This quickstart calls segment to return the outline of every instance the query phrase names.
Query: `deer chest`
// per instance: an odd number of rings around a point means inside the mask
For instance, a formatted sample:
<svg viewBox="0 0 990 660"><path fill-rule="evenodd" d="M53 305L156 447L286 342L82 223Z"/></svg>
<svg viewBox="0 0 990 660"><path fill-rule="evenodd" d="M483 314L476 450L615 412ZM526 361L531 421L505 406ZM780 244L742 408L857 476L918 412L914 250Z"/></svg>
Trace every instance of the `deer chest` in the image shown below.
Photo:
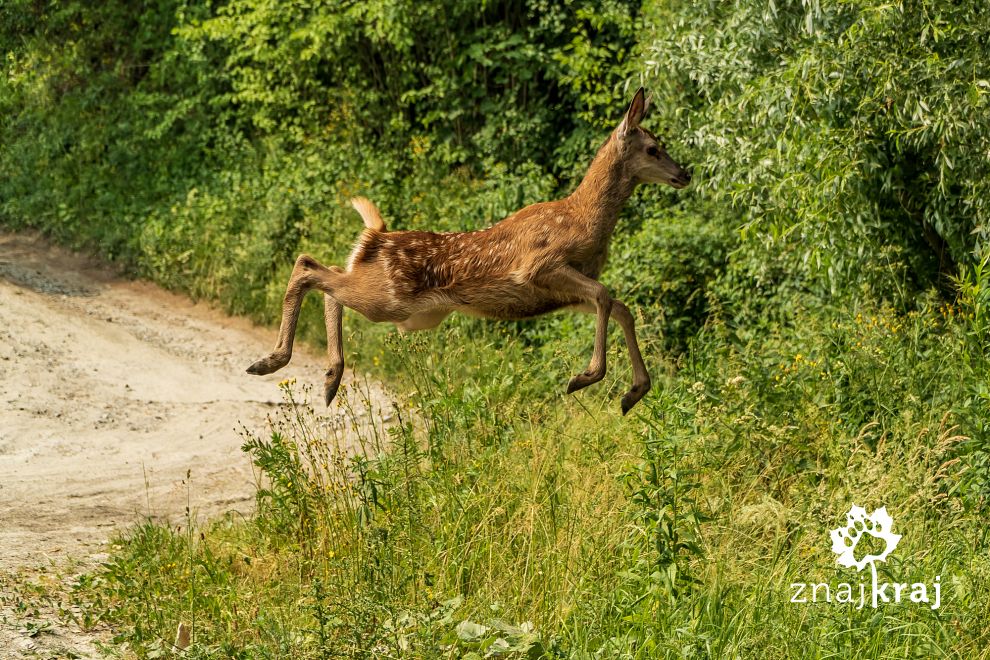
<svg viewBox="0 0 990 660"><path fill-rule="evenodd" d="M570 262L570 265L584 275L593 279L597 279L604 269L608 255L608 244L588 250Z"/></svg>

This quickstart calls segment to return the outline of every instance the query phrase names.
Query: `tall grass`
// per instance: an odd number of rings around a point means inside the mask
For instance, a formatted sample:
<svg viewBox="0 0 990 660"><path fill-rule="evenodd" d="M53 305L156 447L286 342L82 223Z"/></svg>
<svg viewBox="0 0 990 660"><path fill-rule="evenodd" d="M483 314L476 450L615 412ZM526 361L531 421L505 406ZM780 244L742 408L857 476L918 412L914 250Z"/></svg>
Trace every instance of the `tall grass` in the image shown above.
<svg viewBox="0 0 990 660"><path fill-rule="evenodd" d="M966 309L929 305L907 315L882 307L799 314L757 347L741 345L717 322L674 372L658 373L653 393L632 416L623 419L608 396L621 392L629 374L618 342L613 342L609 381L573 398L557 394L580 352L579 342L533 345L473 321L456 321L436 335L392 336L379 345L385 370L405 375L392 421L365 427L356 441L344 429L358 426L361 410L330 418L301 404L293 384L284 384L286 402L267 436L246 436L245 444L263 478L254 519L222 521L195 533L147 523L130 532L102 570L82 580L76 593L89 617L113 623L120 642L141 658L165 651L177 624L196 620L190 657L774 657L981 657L987 648L986 515L980 496L980 464L971 460L963 427L975 422L958 402L986 382L985 359L972 352ZM930 582L941 576L942 607L905 603L858 609L855 604L791 603L791 582L858 583L862 576L836 565L828 537L852 504L889 510L902 540L880 574L887 582Z"/></svg>

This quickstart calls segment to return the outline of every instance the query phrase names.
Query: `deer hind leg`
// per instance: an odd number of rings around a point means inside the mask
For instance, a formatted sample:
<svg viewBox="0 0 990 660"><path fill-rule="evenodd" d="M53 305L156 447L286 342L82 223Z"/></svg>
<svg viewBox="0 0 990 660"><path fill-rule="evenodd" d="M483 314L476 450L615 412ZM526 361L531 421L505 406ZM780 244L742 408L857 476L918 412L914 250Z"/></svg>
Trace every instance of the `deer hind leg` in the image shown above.
<svg viewBox="0 0 990 660"><path fill-rule="evenodd" d="M291 275L283 302L282 316L276 346L270 354L252 364L246 371L251 374L260 375L272 373L288 364L291 357L295 333L302 301L308 291L314 288L318 288L329 294L345 275L342 270L336 267L326 268L307 255L301 255L296 262Z"/></svg>
<svg viewBox="0 0 990 660"><path fill-rule="evenodd" d="M328 368L325 375L324 392L326 405L329 406L336 394L340 384L344 368L342 337L342 324L343 306L328 294L324 294L324 313L327 335L328 357Z"/></svg>

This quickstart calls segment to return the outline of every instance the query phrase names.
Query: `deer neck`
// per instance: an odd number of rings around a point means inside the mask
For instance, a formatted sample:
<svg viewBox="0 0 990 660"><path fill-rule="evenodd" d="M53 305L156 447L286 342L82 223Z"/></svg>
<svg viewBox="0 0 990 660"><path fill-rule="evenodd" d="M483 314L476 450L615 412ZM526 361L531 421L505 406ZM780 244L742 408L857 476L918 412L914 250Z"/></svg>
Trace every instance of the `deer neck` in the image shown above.
<svg viewBox="0 0 990 660"><path fill-rule="evenodd" d="M611 136L598 152L582 181L569 199L577 215L588 223L589 228L596 237L607 240L614 230L621 209L633 192L636 182L628 173L619 155L616 137Z"/></svg>

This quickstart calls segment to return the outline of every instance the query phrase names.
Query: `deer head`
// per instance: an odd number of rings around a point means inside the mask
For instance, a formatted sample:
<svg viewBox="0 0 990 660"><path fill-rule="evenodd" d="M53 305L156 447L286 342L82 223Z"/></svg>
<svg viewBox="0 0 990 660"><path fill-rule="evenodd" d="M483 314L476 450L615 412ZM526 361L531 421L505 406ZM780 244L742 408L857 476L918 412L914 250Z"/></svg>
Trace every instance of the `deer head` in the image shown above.
<svg viewBox="0 0 990 660"><path fill-rule="evenodd" d="M639 126L649 106L649 100L645 96L644 89L640 88L636 93L624 118L614 132L621 158L629 175L638 183L665 183L677 189L684 188L691 180L691 174L669 156L664 145L649 131Z"/></svg>

